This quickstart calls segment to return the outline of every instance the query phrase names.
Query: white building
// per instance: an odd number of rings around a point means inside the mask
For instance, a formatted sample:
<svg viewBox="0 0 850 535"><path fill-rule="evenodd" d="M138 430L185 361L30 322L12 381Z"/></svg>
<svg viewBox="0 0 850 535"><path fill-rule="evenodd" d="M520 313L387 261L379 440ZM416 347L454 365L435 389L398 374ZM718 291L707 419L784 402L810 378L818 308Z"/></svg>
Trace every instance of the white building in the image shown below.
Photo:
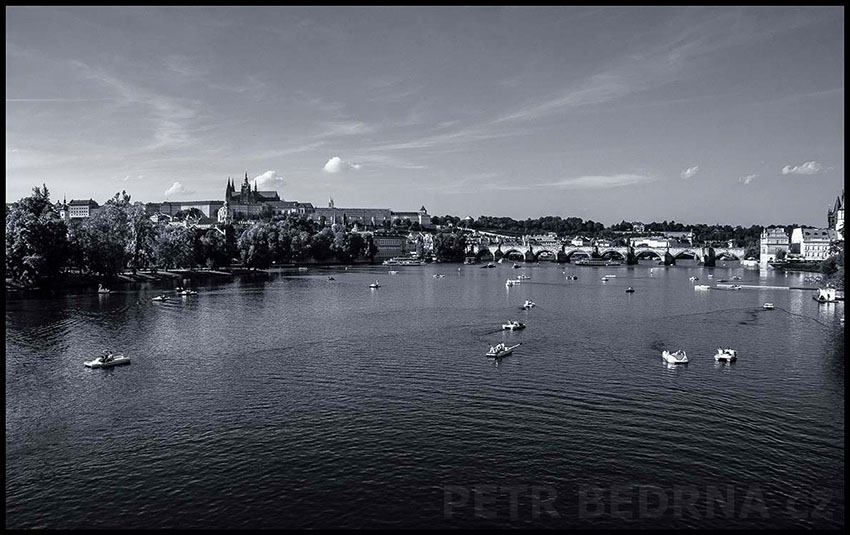
<svg viewBox="0 0 850 535"><path fill-rule="evenodd" d="M783 227L773 228L774 229L766 228L764 229L760 238L760 265L762 269L766 268L769 262L775 260L780 251L784 251L786 253L790 253L790 240L788 235Z"/></svg>
<svg viewBox="0 0 850 535"><path fill-rule="evenodd" d="M837 234L834 229L800 228L793 228L790 240L790 253L797 255L804 260L809 261L821 261L831 256L831 245L837 241Z"/></svg>
<svg viewBox="0 0 850 535"><path fill-rule="evenodd" d="M86 200L73 200L68 203L68 216L72 219L83 219L91 217L99 208L99 204L90 199Z"/></svg>

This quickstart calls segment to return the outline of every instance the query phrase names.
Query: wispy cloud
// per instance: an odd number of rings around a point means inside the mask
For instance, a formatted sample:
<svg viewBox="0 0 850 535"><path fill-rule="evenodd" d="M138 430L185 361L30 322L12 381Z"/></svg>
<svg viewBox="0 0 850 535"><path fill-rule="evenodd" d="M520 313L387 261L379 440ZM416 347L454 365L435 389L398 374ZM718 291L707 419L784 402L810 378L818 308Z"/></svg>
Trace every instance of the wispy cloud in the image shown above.
<svg viewBox="0 0 850 535"><path fill-rule="evenodd" d="M681 171L680 176L683 179L689 179L696 175L699 170L699 166L692 166Z"/></svg>
<svg viewBox="0 0 850 535"><path fill-rule="evenodd" d="M813 175L819 173L822 169L822 165L816 161L809 161L797 166L785 165L781 171L783 175L793 174L806 175Z"/></svg>
<svg viewBox="0 0 850 535"><path fill-rule="evenodd" d="M760 175L757 174L752 174L740 177L738 181L746 185L753 181L755 179Z"/></svg>
<svg viewBox="0 0 850 535"><path fill-rule="evenodd" d="M602 175L584 176L562 180L542 185L563 189L590 189L611 188L627 186L639 184L645 184L657 180L656 177L634 174L617 174L613 175Z"/></svg>
<svg viewBox="0 0 850 535"><path fill-rule="evenodd" d="M191 123L199 116L197 103L188 99L165 96L121 80L99 69L94 68L82 62L76 60L72 62L85 76L106 86L118 94L119 100L128 103L137 103L149 106L153 111L153 117L155 121L154 138L145 149L150 150L160 149L166 147L185 146L195 143L191 133Z"/></svg>
<svg viewBox="0 0 850 535"><path fill-rule="evenodd" d="M116 100L112 98L7 98L4 100L8 103L22 102L25 103L65 103L88 102L111 101Z"/></svg>

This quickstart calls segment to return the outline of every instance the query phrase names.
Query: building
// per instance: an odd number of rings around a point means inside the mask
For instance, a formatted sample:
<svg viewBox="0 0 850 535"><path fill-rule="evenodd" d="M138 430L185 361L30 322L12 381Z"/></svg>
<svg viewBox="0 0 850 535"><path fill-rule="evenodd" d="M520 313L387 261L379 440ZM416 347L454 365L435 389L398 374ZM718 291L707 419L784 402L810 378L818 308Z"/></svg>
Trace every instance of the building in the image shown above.
<svg viewBox="0 0 850 535"><path fill-rule="evenodd" d="M835 230L831 228L824 229L812 228L798 228L793 229L790 240L789 253L802 259L808 261L821 261L831 256L832 244L837 241L837 234Z"/></svg>
<svg viewBox="0 0 850 535"><path fill-rule="evenodd" d="M391 217L392 221L401 220L408 220L412 223L419 223L420 226L424 228L431 228L435 226L431 222L431 217L427 212L426 208L423 205L418 212L392 212Z"/></svg>
<svg viewBox="0 0 850 535"><path fill-rule="evenodd" d="M632 227L632 231L640 233L645 232L645 225L641 222L633 222L631 223Z"/></svg>
<svg viewBox="0 0 850 535"><path fill-rule="evenodd" d="M592 240L589 238L578 236L570 240L570 245L578 247L584 247L592 245Z"/></svg>
<svg viewBox="0 0 850 535"><path fill-rule="evenodd" d="M72 219L83 219L91 217L97 212L100 207L93 199L83 200L72 200L67 205L67 218Z"/></svg>
<svg viewBox="0 0 850 535"><path fill-rule="evenodd" d="M333 199L329 199L328 208L314 208L308 217L318 223L323 223L329 225L337 223L344 224L349 224L356 223L364 227L378 227L383 226L385 222L392 222L392 213L390 209L376 208L341 208L335 207Z"/></svg>
<svg viewBox="0 0 850 535"><path fill-rule="evenodd" d="M276 191L258 191L255 183L252 190L246 171L244 180L238 193L230 176L226 189L224 202L216 214L219 222L226 223L236 219L258 219L265 209L274 213L274 204L282 202L282 200Z"/></svg>
<svg viewBox="0 0 850 535"><path fill-rule="evenodd" d="M400 234L375 234L373 237L374 242L378 249L374 260L382 261L391 258L403 256L407 255L409 251L408 246L408 236Z"/></svg>
<svg viewBox="0 0 850 535"><path fill-rule="evenodd" d="M828 228L833 229L836 233L836 239L843 242L844 214L844 189L842 188L841 195L837 197L834 205L832 209L828 211Z"/></svg>
<svg viewBox="0 0 850 535"><path fill-rule="evenodd" d="M790 238L783 227L765 228L761 234L759 246L760 250L760 265L763 269L767 267L768 262L776 260L778 254L782 251L786 253L790 252Z"/></svg>

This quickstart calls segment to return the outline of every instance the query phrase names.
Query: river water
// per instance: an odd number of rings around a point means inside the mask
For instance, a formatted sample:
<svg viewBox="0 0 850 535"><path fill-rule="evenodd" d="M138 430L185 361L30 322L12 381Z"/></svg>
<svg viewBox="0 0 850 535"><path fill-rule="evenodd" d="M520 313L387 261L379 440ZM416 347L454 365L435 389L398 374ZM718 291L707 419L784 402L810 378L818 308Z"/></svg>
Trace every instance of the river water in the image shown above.
<svg viewBox="0 0 850 535"><path fill-rule="evenodd" d="M687 527L842 527L844 521L844 303L817 304L809 291L772 289L694 291L690 276L741 277L740 285L804 286L803 275L687 265L666 268L642 261L639 266L603 268L548 264L490 269L452 264L388 268L384 266L277 271L259 279L201 284L198 296L151 302L167 286L142 284L117 289L109 296L85 293L6 299L6 527L260 527ZM107 347L130 356L133 364L110 370L90 370L82 365ZM513 355L496 362L484 357L489 342L522 343ZM686 349L691 363L671 368L660 359L662 349ZM732 364L717 364L712 357L719 346L736 348L739 358ZM528 328L513 333L499 329L509 319L524 321ZM531 280L507 289L505 279L530 274ZM529 298L538 306L525 312L518 307ZM776 310L762 310L765 301L775 302ZM379 278L381 289L367 287Z"/></svg>

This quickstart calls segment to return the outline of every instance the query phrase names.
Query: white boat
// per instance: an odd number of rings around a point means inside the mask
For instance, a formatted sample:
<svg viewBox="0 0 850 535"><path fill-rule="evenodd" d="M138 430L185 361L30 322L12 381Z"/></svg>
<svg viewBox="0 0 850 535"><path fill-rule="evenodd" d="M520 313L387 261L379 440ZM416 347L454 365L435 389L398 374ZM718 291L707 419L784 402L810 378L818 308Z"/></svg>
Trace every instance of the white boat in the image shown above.
<svg viewBox="0 0 850 535"><path fill-rule="evenodd" d="M566 280L577 280L578 278L577 276L573 275L567 275Z"/></svg>
<svg viewBox="0 0 850 535"><path fill-rule="evenodd" d="M496 262L500 264L504 262L504 258L501 258Z"/></svg>
<svg viewBox="0 0 850 535"><path fill-rule="evenodd" d="M515 281L514 280L508 279L505 284L506 287L512 287L515 285Z"/></svg>
<svg viewBox="0 0 850 535"><path fill-rule="evenodd" d="M527 275L520 275L516 278L519 280L530 280L531 278L531 276Z"/></svg>
<svg viewBox="0 0 850 535"><path fill-rule="evenodd" d="M109 294L110 292L111 291L107 288L106 288L99 284L98 287L98 294Z"/></svg>
<svg viewBox="0 0 850 535"><path fill-rule="evenodd" d="M763 304L763 308L767 310L771 310L775 309L775 305L774 304L770 302L767 302Z"/></svg>
<svg viewBox="0 0 850 535"><path fill-rule="evenodd" d="M401 260L399 265L408 266L420 266L421 262L418 260Z"/></svg>
<svg viewBox="0 0 850 535"><path fill-rule="evenodd" d="M443 278L446 276L443 274L434 274L433 277L436 278Z"/></svg>
<svg viewBox="0 0 850 535"><path fill-rule="evenodd" d="M742 286L735 284L730 287L730 289L735 290L741 290L742 288Z"/></svg>
<svg viewBox="0 0 850 535"><path fill-rule="evenodd" d="M308 271L308 268L306 267L300 267L299 266L298 271Z"/></svg>
<svg viewBox="0 0 850 535"><path fill-rule="evenodd" d="M400 265L400 263L397 259L393 258L386 260L383 263L383 265Z"/></svg>
<svg viewBox="0 0 850 535"><path fill-rule="evenodd" d="M695 276L692 276L688 279L691 281L698 281L699 279L699 278Z"/></svg>
<svg viewBox="0 0 850 535"><path fill-rule="evenodd" d="M822 303L829 302L836 302L836 290L833 288L818 288L816 292L813 296L815 300Z"/></svg>
<svg viewBox="0 0 850 535"><path fill-rule="evenodd" d="M611 278L616 278L617 276L613 274L608 274L604 276L608 278L610 279Z"/></svg>
<svg viewBox="0 0 850 535"><path fill-rule="evenodd" d="M377 279L375 282L369 285L370 288L375 289L381 287Z"/></svg>
<svg viewBox="0 0 850 535"><path fill-rule="evenodd" d="M331 276L330 276L326 278L328 279L326 280L331 281L335 281L335 278Z"/></svg>
<svg viewBox="0 0 850 535"><path fill-rule="evenodd" d="M723 360L728 361L737 360L737 354L736 350L729 348L719 348L717 354L714 355L714 359L717 361Z"/></svg>
<svg viewBox="0 0 850 535"><path fill-rule="evenodd" d="M84 362L84 366L91 368L106 368L126 364L130 364L130 358L124 355L114 355L110 353L107 355L102 356L90 361Z"/></svg>
<svg viewBox="0 0 850 535"><path fill-rule="evenodd" d="M160 295L152 298L152 301L164 301L168 299L168 296L164 295Z"/></svg>
<svg viewBox="0 0 850 535"><path fill-rule="evenodd" d="M492 358L500 358L511 354L513 350L522 344L518 344L511 346L507 346L503 343L500 343L494 346L491 345L490 350L484 355Z"/></svg>
<svg viewBox="0 0 850 535"><path fill-rule="evenodd" d="M525 328L527 326L523 323L515 320L511 320L504 324L502 324L502 330L520 330Z"/></svg>
<svg viewBox="0 0 850 535"><path fill-rule="evenodd" d="M533 301L529 300L526 300L522 307L524 309L529 309L535 307L536 305Z"/></svg>
<svg viewBox="0 0 850 535"><path fill-rule="evenodd" d="M688 363L688 358L684 350L678 350L672 353L665 350L662 353L662 358L668 363L673 364L677 364Z"/></svg>
<svg viewBox="0 0 850 535"><path fill-rule="evenodd" d="M517 265L519 264L514 263L512 266L513 269L518 269L522 266Z"/></svg>
<svg viewBox="0 0 850 535"><path fill-rule="evenodd" d="M388 273L391 275L395 275L399 272L396 270L390 270Z"/></svg>
<svg viewBox="0 0 850 535"><path fill-rule="evenodd" d="M706 276L710 279L714 277L714 275L713 274L709 274Z"/></svg>
<svg viewBox="0 0 850 535"><path fill-rule="evenodd" d="M630 286L624 291L627 293L633 293L636 291Z"/></svg>
<svg viewBox="0 0 850 535"><path fill-rule="evenodd" d="M193 290L187 289L185 289L178 293L182 296L198 295L198 292Z"/></svg>
<svg viewBox="0 0 850 535"><path fill-rule="evenodd" d="M610 279L606 276L603 276L601 279L602 282L606 282Z"/></svg>
<svg viewBox="0 0 850 535"><path fill-rule="evenodd" d="M711 286L707 285L694 285L694 290L705 291L709 290Z"/></svg>

